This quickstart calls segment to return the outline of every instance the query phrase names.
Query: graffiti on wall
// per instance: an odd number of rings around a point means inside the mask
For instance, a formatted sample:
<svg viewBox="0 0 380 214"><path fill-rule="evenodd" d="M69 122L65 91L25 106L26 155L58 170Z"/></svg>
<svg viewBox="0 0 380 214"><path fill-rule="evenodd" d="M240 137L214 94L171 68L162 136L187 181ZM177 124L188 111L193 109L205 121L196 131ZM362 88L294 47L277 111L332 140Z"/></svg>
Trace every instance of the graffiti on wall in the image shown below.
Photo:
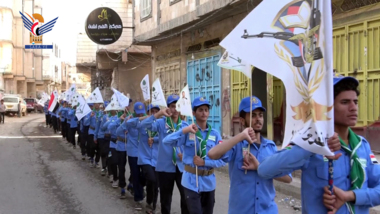
<svg viewBox="0 0 380 214"><path fill-rule="evenodd" d="M231 87L227 86L228 87L223 90L223 101L222 108L223 114L223 118L227 116L227 115L230 111L230 104L231 106L230 101L230 88Z"/></svg>

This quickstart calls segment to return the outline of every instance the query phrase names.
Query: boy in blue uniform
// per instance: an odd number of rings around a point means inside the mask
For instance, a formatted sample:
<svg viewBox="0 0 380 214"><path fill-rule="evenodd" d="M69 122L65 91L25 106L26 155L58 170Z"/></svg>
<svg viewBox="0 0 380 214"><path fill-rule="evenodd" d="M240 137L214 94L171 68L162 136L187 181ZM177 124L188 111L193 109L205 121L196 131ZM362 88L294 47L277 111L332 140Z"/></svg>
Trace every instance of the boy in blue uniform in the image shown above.
<svg viewBox="0 0 380 214"><path fill-rule="evenodd" d="M139 141L146 141L148 144L148 138L140 135L137 125L138 118L135 118L135 120L128 120L128 117L123 124L118 128L117 132L124 135L128 133L126 137L128 142L126 145L126 153L128 157L129 166L131 170L133 187L134 193L134 201L136 202L135 209L138 210L142 210L142 206L141 204L143 200L144 196L144 192L142 183L141 167L138 163L138 147ZM144 104L140 102L136 102L134 105L134 113L132 117L142 117L146 114ZM125 185L125 176L122 184L124 189Z"/></svg>
<svg viewBox="0 0 380 214"><path fill-rule="evenodd" d="M103 107L103 111L99 111L101 112L101 115L98 120L97 123L96 127L97 139L99 146L101 160L102 166L101 175L104 176L106 175L107 165L107 163L106 162L109 151L109 139L106 139L105 137L105 133L103 129L101 129L101 126L105 123L107 119L107 115ZM103 104L106 105L106 102Z"/></svg>
<svg viewBox="0 0 380 214"><path fill-rule="evenodd" d="M358 105L357 107L359 91L357 90L359 83L356 79L351 77L335 76L333 80L334 84L334 130L336 134L328 140L330 150L335 153L335 157L327 157L335 160L333 175L334 181L333 196L328 189L328 161L325 157L307 151L296 145L289 145L287 149L283 150L264 160L260 165L258 169L259 175L265 178L269 178L300 169L302 170L302 212L311 214L330 213L347 214L345 213L368 214L370 207L380 205L380 167L373 155L369 144L366 139L357 135L348 127L355 126L357 121ZM328 213L328 209L333 210Z"/></svg>
<svg viewBox="0 0 380 214"><path fill-rule="evenodd" d="M170 95L167 99L167 104L169 108L162 109L157 113L145 119L141 123L141 127L145 129L145 128L153 132L158 132L159 139L158 158L157 157L156 171L158 174L161 208L161 214L170 214L174 182L176 184L181 196L181 213L185 214L189 213L186 204L184 192L181 183L183 169L182 156L182 148L169 146L162 143L163 139L168 135L177 131L187 124L179 118L179 113L176 109L176 103L179 99L179 95ZM165 115L167 117L160 118Z"/></svg>
<svg viewBox="0 0 380 214"><path fill-rule="evenodd" d="M192 124L188 126L182 126L182 128L164 138L163 143L172 146L184 146L183 162L185 166L185 170L183 174L181 183L184 189L188 210L190 214L196 214L200 213L207 214L212 214L215 202L215 196L216 180L214 172L214 168L224 167L225 163L221 160L211 160L207 155L208 151L222 140L220 133L209 124L207 122L209 115L209 111L210 105L207 99L203 97L196 97L192 104L193 114L196 120L196 124ZM198 187L196 182L198 172ZM197 153L194 152L196 148Z"/></svg>
<svg viewBox="0 0 380 214"><path fill-rule="evenodd" d="M87 153L90 157L91 167L94 167L99 168L100 155L98 142L97 141L97 136L96 129L97 121L101 118L101 114L99 111L99 106L98 102L93 104L94 108L91 113L89 118L85 118L87 124L89 119L89 127L87 141Z"/></svg>
<svg viewBox="0 0 380 214"><path fill-rule="evenodd" d="M46 102L45 103L43 109L43 110L45 114L45 123L46 121L45 127L48 127L50 118L49 115L48 106L49 100Z"/></svg>
<svg viewBox="0 0 380 214"><path fill-rule="evenodd" d="M62 138L66 138L67 132L67 114L68 108L67 110L67 105L66 101L63 101L63 104L61 108L59 113L60 113L61 124L61 128Z"/></svg>
<svg viewBox="0 0 380 214"><path fill-rule="evenodd" d="M117 114L117 111L113 109L109 110L106 107L106 111L111 111L110 112L110 114L107 118L107 121L103 124L102 129L104 130L105 134L105 138L109 137L110 141L109 148L110 152L108 158L108 166L110 178L110 182L112 183L112 187L117 188L118 186L118 177L117 156L116 151L117 143L116 145L117 140L117 136L116 131L119 125L120 125L120 121Z"/></svg>
<svg viewBox="0 0 380 214"><path fill-rule="evenodd" d="M70 121L69 126L70 124L70 134L69 138L71 143L72 143L74 150L76 147L75 137L77 130L78 122L77 118L75 114L76 114L76 106L73 107L73 108L69 110L68 115L68 117Z"/></svg>
<svg viewBox="0 0 380 214"><path fill-rule="evenodd" d="M93 146L88 142L89 136L88 138L89 134L88 135L90 124L90 116L92 112L92 111L82 118L83 129L82 133L83 140L82 140L80 145L81 147L82 160L85 160L87 154L88 159L89 158L90 163L91 161L92 160L90 156L89 157L90 151L90 146ZM87 103L90 108L93 108L93 103Z"/></svg>
<svg viewBox="0 0 380 214"><path fill-rule="evenodd" d="M256 157L257 163L263 160L276 152L277 148L274 142L263 137L260 134L264 123L264 119L263 115L266 110L262 105L261 101L257 97L253 96L242 99L239 108L239 114L241 122L247 127L252 127L237 135L234 138L224 141L210 150L208 154L211 159L220 159L230 164L229 165L230 189L228 214L251 213L278 213L278 209L274 199L276 194L272 179L263 179L257 175L256 167L248 167L246 164L251 157ZM290 183L291 179L290 174L283 177L275 179L283 182ZM253 135L252 139L253 143L247 138L247 132ZM248 146L251 142L249 153L248 152ZM250 112L252 109L252 118L250 118ZM251 120L251 125L249 124Z"/></svg>
<svg viewBox="0 0 380 214"><path fill-rule="evenodd" d="M127 121L127 126L135 128L138 130L138 159L137 164L142 168L143 174L146 180L147 200L146 198L147 206L147 213L155 213L156 207L158 196L158 182L155 170L156 165L157 161L158 151L158 139L157 132L152 132L140 127L141 125L140 120L143 120L145 118L132 118ZM147 109L149 115L153 115L160 110L159 106L150 104Z"/></svg>

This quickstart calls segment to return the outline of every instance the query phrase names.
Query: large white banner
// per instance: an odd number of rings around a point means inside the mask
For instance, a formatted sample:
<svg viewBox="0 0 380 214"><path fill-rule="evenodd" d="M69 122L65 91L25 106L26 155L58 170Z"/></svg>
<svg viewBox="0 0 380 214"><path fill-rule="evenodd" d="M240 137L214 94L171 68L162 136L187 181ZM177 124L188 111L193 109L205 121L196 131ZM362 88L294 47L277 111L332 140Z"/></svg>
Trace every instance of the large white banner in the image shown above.
<svg viewBox="0 0 380 214"><path fill-rule="evenodd" d="M246 62L281 79L284 83L286 90L287 109L286 118L286 127L283 148L291 141L305 149L323 155L332 155L327 145L327 138L334 134L333 103L332 32L331 0L312 1L313 5L305 0L265 0L259 5L245 18L238 25L220 44L231 53L237 54Z"/></svg>

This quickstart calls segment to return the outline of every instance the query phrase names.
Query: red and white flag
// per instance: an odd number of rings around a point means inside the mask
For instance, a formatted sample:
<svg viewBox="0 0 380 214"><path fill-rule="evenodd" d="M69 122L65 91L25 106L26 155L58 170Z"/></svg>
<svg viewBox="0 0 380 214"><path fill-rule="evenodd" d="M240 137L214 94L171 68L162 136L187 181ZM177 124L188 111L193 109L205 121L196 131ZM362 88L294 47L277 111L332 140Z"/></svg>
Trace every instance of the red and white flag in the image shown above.
<svg viewBox="0 0 380 214"><path fill-rule="evenodd" d="M48 110L52 112L56 106L58 102L58 93L57 91L53 91L50 97L49 105L48 106Z"/></svg>
<svg viewBox="0 0 380 214"><path fill-rule="evenodd" d="M370 154L370 158L372 163L374 164L378 164L378 162L375 155L374 154Z"/></svg>

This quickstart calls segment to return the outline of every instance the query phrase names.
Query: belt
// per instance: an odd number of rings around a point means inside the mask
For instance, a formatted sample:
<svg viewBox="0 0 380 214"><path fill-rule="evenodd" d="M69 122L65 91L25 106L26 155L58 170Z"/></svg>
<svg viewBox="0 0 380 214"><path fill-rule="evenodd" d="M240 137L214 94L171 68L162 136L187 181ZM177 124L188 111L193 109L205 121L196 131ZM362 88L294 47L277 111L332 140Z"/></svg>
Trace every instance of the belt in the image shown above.
<svg viewBox="0 0 380 214"><path fill-rule="evenodd" d="M113 142L116 143L117 139L115 138L111 138L110 142L111 141Z"/></svg>
<svg viewBox="0 0 380 214"><path fill-rule="evenodd" d="M89 128L93 130L95 130L95 127L90 126Z"/></svg>
<svg viewBox="0 0 380 214"><path fill-rule="evenodd" d="M117 140L122 142L127 143L127 140L126 139L122 137L118 137Z"/></svg>
<svg viewBox="0 0 380 214"><path fill-rule="evenodd" d="M198 176L208 176L213 174L214 173L214 169L213 168L209 170L199 170L198 168ZM194 168L188 165L185 165L185 171L190 172L188 173L196 174L196 168Z"/></svg>
<svg viewBox="0 0 380 214"><path fill-rule="evenodd" d="M109 134L104 134L105 139L106 138L110 138L112 136Z"/></svg>

